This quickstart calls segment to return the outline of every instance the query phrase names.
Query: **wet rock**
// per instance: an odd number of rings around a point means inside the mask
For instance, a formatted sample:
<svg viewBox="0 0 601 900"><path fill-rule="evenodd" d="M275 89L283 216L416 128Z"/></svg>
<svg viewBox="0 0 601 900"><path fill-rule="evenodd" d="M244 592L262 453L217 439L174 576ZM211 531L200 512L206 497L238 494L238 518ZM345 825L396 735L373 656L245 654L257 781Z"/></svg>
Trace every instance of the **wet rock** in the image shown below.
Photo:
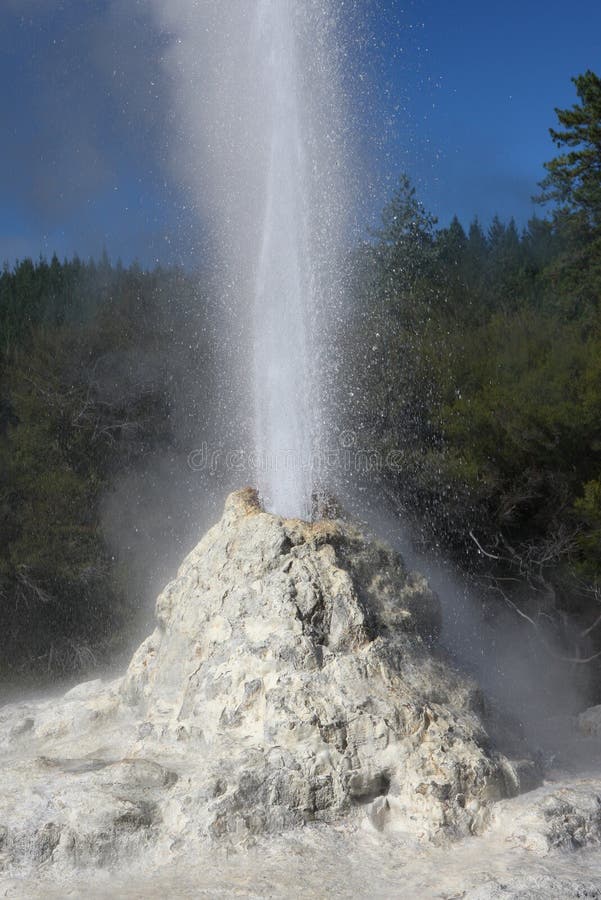
<svg viewBox="0 0 601 900"><path fill-rule="evenodd" d="M312 524L265 514L251 489L229 496L222 519L189 555L156 603L157 627L136 652L124 677L106 685L97 680L75 687L61 699L14 706L0 712L0 743L7 786L0 794L0 864L6 869L45 862L60 865L108 865L152 847L158 855L208 840L246 842L249 838L314 822L366 821L378 832L401 830L438 843L484 830L495 802L534 785L537 776L527 759L515 764L494 750L487 733L482 698L475 684L452 668L435 647L441 620L439 602L423 577L407 571L399 556L346 523L328 520Z"/></svg>
<svg viewBox="0 0 601 900"><path fill-rule="evenodd" d="M578 716L578 729L583 735L590 736L601 737L601 704L587 709Z"/></svg>
<svg viewBox="0 0 601 900"><path fill-rule="evenodd" d="M476 701L478 691L433 649L440 629L440 606L424 578L407 571L398 555L382 544L367 539L351 525L328 521L311 524L270 515L262 511L252 490L229 497L222 520L192 552L157 602L158 628L133 658L123 684L123 695L145 722L162 722L167 732L201 735L202 751L213 770L228 759L228 792L197 820L207 834L280 829L283 823L329 821L388 796L394 798L389 818L437 841L482 829L491 803L519 789L520 772L490 747ZM250 746L260 754L256 766L245 769L239 754Z"/></svg>
<svg viewBox="0 0 601 900"><path fill-rule="evenodd" d="M495 808L492 823L495 829L504 836L506 841L544 855L554 850L576 850L601 844L601 778L577 778L565 784L549 783L510 802L504 801Z"/></svg>

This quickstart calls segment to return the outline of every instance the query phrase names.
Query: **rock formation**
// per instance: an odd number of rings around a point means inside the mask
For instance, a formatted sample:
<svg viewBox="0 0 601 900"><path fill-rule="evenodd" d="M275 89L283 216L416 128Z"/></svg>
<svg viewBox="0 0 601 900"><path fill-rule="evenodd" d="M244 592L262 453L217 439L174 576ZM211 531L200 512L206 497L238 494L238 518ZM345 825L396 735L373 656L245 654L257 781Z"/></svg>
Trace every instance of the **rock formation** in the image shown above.
<svg viewBox="0 0 601 900"><path fill-rule="evenodd" d="M211 798L205 821L208 834L273 830L336 817L366 803L379 828L393 820L433 837L479 830L491 802L517 790L519 779L514 767L491 750L477 710L481 699L476 688L432 652L440 626L440 605L421 576L407 572L398 556L382 545L367 541L351 527L326 521L310 524L263 513L252 490L230 496L221 523L206 535L157 602L157 629L136 653L123 682L123 693L157 739L175 738L202 754L213 774L192 798L193 816Z"/></svg>
<svg viewBox="0 0 601 900"><path fill-rule="evenodd" d="M406 834L440 843L485 829L493 803L534 785L538 777L533 762L510 760L494 749L487 733L485 705L476 685L453 668L436 647L440 623L440 604L422 576L407 571L398 555L343 522L286 520L263 512L251 488L229 496L222 520L204 537L157 600L155 630L136 652L124 677L105 685L98 681L78 686L60 699L12 706L0 711L0 744L5 785L0 794L0 867L13 868L43 862L65 865L103 865L146 848L165 857L200 841L244 841L252 835L279 832L308 823L361 820L377 831Z"/></svg>

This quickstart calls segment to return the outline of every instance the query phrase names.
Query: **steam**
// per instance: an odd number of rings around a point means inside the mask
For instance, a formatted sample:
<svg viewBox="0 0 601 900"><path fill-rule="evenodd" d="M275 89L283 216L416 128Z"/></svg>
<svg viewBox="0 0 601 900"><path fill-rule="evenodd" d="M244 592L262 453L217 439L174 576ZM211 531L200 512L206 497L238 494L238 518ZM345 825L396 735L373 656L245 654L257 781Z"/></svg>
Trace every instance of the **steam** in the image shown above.
<svg viewBox="0 0 601 900"><path fill-rule="evenodd" d="M252 450L263 501L268 508L285 515L308 515L316 478L311 461L325 444L327 368L334 356L327 340L328 327L337 314L339 265L349 207L343 187L347 165L343 102L339 74L340 58L332 3L288 0L250 0L244 4L230 0L216 5L212 0L154 0L153 7L159 27L170 34L165 60L173 96L172 166L200 220L208 217L218 249L224 317L222 333L230 366L235 363L236 391L242 407L253 410L251 432L241 437ZM240 421L232 428L240 440Z"/></svg>
<svg viewBox="0 0 601 900"><path fill-rule="evenodd" d="M497 601L494 610L486 610L481 589L430 546L427 552L417 549L413 528L401 521L373 480L361 486L339 485L339 495L346 507L376 535L399 551L407 567L424 574L440 599L443 616L442 644L457 666L473 676L501 717L508 714L518 722L531 745L551 754L563 751L569 756L572 752L573 725L571 717L586 705L586 683L578 678L584 672L577 673L551 629L543 630L544 641L517 615Z"/></svg>

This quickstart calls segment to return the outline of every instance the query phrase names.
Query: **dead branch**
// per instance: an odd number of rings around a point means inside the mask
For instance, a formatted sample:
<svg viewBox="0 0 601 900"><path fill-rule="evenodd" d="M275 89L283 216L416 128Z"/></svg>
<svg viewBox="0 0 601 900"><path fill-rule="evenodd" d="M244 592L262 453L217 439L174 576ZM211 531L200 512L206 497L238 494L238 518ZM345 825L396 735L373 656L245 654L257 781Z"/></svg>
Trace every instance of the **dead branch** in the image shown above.
<svg viewBox="0 0 601 900"><path fill-rule="evenodd" d="M527 585L534 593L543 594L555 605L556 601L555 587L547 575L548 570L562 560L569 558L575 548L578 532L560 528L556 533L544 541L527 543L518 550L503 535L497 538L494 549L502 548L502 553L493 553L485 549L471 530L469 534L480 554L517 572L517 576L490 574L484 577L491 589L500 595L506 605L533 628L542 646L554 659L571 664L587 664L601 657L601 651L585 656L567 656L559 653L551 646L538 622L519 607L509 595L504 585ZM601 613L589 628L582 631L579 636L584 640L601 622ZM547 618L551 624L555 624L549 614L539 608L538 618ZM598 589L594 595L601 602Z"/></svg>

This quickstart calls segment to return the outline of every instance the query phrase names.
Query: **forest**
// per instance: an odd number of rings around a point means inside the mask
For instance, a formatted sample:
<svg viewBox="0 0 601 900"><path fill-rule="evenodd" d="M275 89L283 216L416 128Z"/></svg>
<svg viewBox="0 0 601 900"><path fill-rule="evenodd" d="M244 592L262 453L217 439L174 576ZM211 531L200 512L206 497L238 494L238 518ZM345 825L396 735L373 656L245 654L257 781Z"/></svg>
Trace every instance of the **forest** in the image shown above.
<svg viewBox="0 0 601 900"><path fill-rule="evenodd" d="M487 228L475 219L466 230L457 218L443 229L423 206L407 176L402 175L370 239L349 252L346 267L347 319L341 346L340 404L362 447L401 454L402 466L382 475L399 512L416 523L426 544L438 547L474 578L490 602L510 606L533 629L541 617L553 623L574 661L587 661L599 678L601 642L601 79L589 71L574 79L578 100L571 109L557 110L558 125L550 131L559 154L548 162L538 198L541 213L522 228L494 217ZM196 447L200 423L210 430L219 375L214 327L215 288L208 273L112 264L105 254L99 261L27 259L5 266L0 277L0 674L8 681L62 676L107 664L130 642L139 606L148 603L148 581L131 588L127 555L116 552L106 533L106 496L131 472L143 472L155 455L183 459ZM183 519L162 523L171 546L185 540Z"/></svg>

